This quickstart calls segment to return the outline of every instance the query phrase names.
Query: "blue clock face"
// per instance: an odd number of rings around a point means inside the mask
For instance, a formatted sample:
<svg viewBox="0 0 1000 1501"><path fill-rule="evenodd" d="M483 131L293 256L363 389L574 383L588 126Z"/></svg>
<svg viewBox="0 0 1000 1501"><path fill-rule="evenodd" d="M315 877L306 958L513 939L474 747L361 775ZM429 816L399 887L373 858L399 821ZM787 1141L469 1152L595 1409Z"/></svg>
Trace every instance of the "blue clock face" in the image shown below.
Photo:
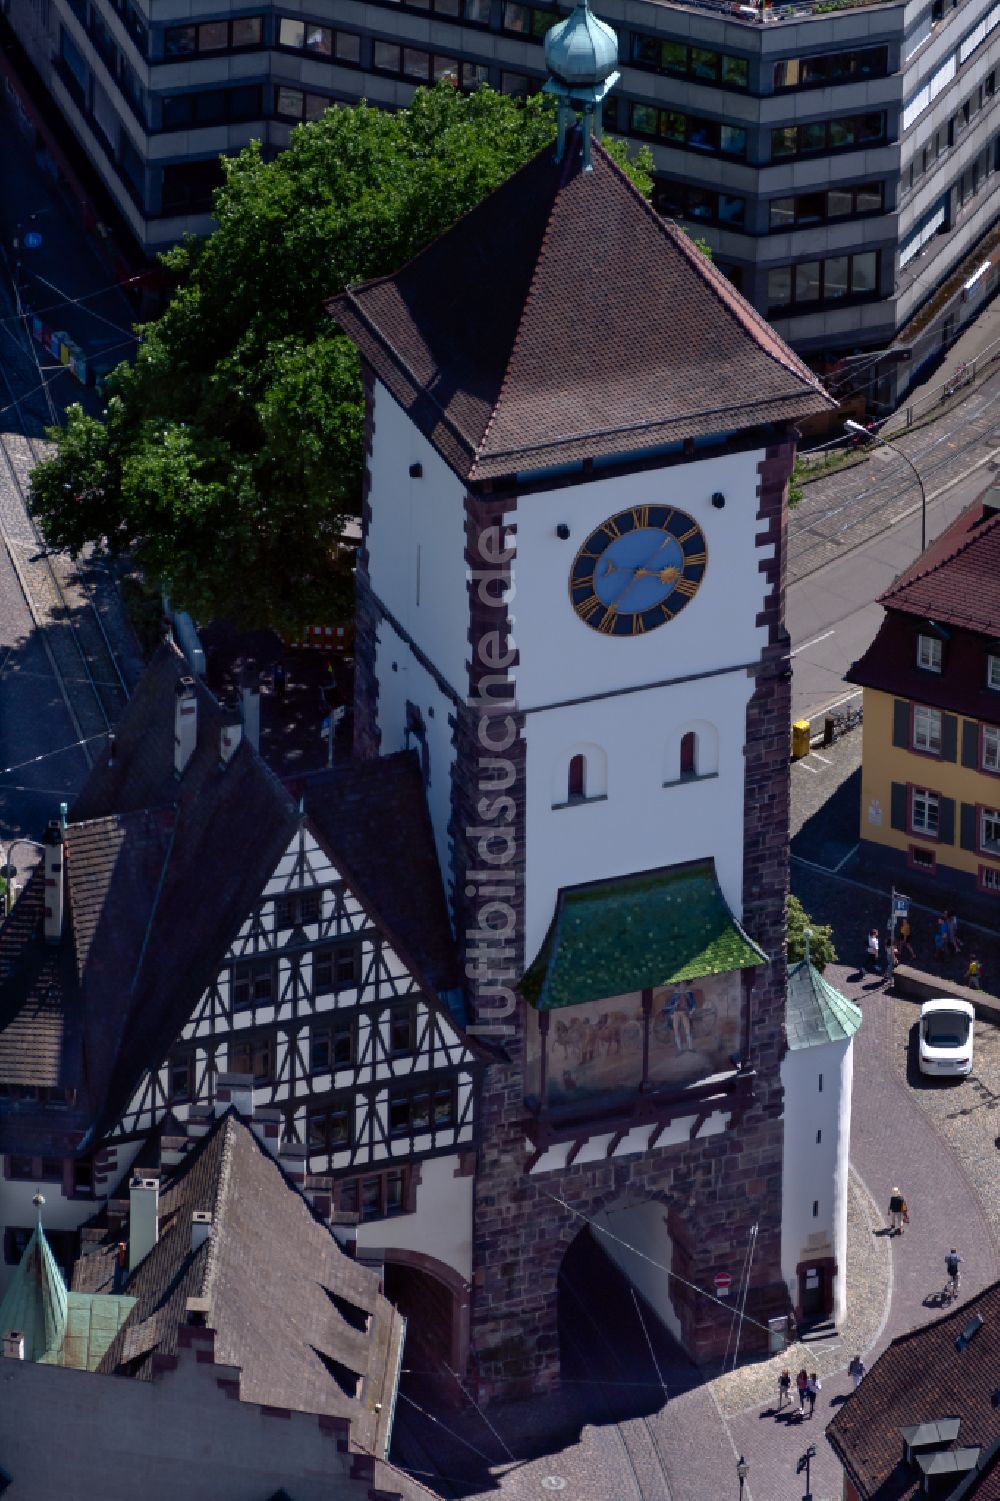
<svg viewBox="0 0 1000 1501"><path fill-rule="evenodd" d="M570 598L577 615L591 628L607 635L632 636L644 634L673 619L693 598L703 579L707 563L706 543L702 531L687 513L666 506L636 506L607 520L589 536L574 559L569 582Z"/></svg>

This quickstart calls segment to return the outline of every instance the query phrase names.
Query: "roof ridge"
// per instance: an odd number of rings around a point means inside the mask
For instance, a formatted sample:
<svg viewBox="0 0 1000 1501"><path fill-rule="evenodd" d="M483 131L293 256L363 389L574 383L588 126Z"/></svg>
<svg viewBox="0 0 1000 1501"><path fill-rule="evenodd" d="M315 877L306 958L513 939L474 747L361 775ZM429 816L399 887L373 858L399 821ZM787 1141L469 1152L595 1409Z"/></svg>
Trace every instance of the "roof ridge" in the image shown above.
<svg viewBox="0 0 1000 1501"><path fill-rule="evenodd" d="M648 199L638 189L600 140L594 143L613 171L633 193L649 216L669 241L680 249L695 270L705 276L706 284L724 310L754 336L758 345L769 358L788 372L806 380L815 390L832 400L823 385L752 306L748 303L717 267L712 257L699 250L691 236L673 221L659 214ZM794 364L778 357L770 346L771 338L764 342L758 336L767 333L778 340L791 357Z"/></svg>
<svg viewBox="0 0 1000 1501"><path fill-rule="evenodd" d="M207 1238L206 1249L206 1264L202 1282L203 1296L211 1300L219 1268L219 1258L217 1252L219 1242L218 1231L224 1208L232 1190L231 1171L233 1156L233 1137L238 1118L234 1108L230 1107L223 1118L220 1128L222 1138L221 1157L212 1202L212 1221Z"/></svg>
<svg viewBox="0 0 1000 1501"><path fill-rule="evenodd" d="M879 599L878 603L889 602L897 592L901 592L929 577L945 566L952 563L965 551L985 537L991 535L1000 525L1000 510L992 516L981 518L979 522L973 521L957 541L953 549L942 557L915 572L906 569ZM974 509L981 505L981 496L952 522L953 527ZM924 556L933 549L938 538L925 551ZM911 569L919 565L919 558Z"/></svg>
<svg viewBox="0 0 1000 1501"><path fill-rule="evenodd" d="M542 263L551 231L553 214L559 194L569 182L576 162L572 144L580 127L575 127L566 135L565 154L557 187L550 201L544 229L534 261L527 291L521 307L516 330L508 353L503 375L483 433L473 453L472 475L474 474L480 455L485 451L488 438L505 395L515 355L519 348L521 337L536 290ZM541 148L547 151L554 141Z"/></svg>

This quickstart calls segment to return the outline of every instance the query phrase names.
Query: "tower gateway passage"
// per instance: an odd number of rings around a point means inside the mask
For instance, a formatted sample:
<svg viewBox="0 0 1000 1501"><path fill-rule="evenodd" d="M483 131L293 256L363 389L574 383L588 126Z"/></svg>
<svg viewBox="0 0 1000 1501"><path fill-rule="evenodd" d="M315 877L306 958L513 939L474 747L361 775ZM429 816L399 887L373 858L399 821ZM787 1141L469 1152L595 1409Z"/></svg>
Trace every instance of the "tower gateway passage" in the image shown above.
<svg viewBox="0 0 1000 1501"><path fill-rule="evenodd" d="M789 644L784 622L786 490L799 418L833 405L813 376L682 232L657 216L598 140L600 93L614 81L613 35L580 4L546 42L560 113L559 138L395 275L346 292L329 309L361 351L367 391L367 473L358 579L356 753L370 758L417 746L467 988L469 1030L497 1050L486 1073L476 1174L470 1336L472 1373L485 1398L550 1389L558 1381L557 1285L564 1254L584 1226L597 1235L668 1329L699 1359L722 1353L731 1327L729 1308L699 1291L738 1277L754 1236L744 1342L789 1305L781 1270L784 926L788 847Z"/></svg>

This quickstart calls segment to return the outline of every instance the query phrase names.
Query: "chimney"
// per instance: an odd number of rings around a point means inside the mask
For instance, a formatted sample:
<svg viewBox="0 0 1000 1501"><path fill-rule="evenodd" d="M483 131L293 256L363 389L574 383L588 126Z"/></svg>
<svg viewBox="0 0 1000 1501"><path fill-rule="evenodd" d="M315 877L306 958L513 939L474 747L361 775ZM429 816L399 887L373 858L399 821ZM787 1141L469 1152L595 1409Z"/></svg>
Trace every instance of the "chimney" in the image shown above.
<svg viewBox="0 0 1000 1501"><path fill-rule="evenodd" d="M158 1243L158 1203L159 1183L157 1179L135 1174L130 1185L129 1234L129 1272L133 1271Z"/></svg>
<svg viewBox="0 0 1000 1501"><path fill-rule="evenodd" d="M197 702L194 679L184 675L177 683L175 693L174 769L176 777L182 776L196 747L197 739Z"/></svg>
<svg viewBox="0 0 1000 1501"><path fill-rule="evenodd" d="M62 828L59 820L50 820L44 836L44 878L45 902L43 930L46 943L55 944L61 940L64 909L64 852Z"/></svg>
<svg viewBox="0 0 1000 1501"><path fill-rule="evenodd" d="M191 1245L192 1251L197 1251L208 1238L212 1227L213 1219L211 1212L205 1211L194 1211L192 1215L191 1232Z"/></svg>
<svg viewBox="0 0 1000 1501"><path fill-rule="evenodd" d="M243 735L243 725L238 709L227 707L223 713L223 720L220 731L220 762L223 767L227 766L238 748Z"/></svg>
<svg viewBox="0 0 1000 1501"><path fill-rule="evenodd" d="M4 1358L24 1360L25 1341L23 1332L16 1330L11 1330L3 1336L3 1354Z"/></svg>
<svg viewBox="0 0 1000 1501"><path fill-rule="evenodd" d="M243 734L253 749L259 752L260 736L260 700L259 681L252 680L242 687L240 696Z"/></svg>

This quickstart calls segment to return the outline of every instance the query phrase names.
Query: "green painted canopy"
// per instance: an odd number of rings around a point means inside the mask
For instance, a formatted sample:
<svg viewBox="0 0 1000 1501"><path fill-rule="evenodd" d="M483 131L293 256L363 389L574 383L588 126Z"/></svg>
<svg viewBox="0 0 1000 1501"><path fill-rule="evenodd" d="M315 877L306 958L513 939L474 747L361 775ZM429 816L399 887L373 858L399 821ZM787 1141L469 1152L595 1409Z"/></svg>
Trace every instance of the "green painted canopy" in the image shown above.
<svg viewBox="0 0 1000 1501"><path fill-rule="evenodd" d="M549 1010L737 970L768 962L766 954L746 935L730 910L719 887L712 860L674 866L614 880L564 888L559 892L554 920L539 952L518 987L527 1000L539 1010Z"/></svg>

